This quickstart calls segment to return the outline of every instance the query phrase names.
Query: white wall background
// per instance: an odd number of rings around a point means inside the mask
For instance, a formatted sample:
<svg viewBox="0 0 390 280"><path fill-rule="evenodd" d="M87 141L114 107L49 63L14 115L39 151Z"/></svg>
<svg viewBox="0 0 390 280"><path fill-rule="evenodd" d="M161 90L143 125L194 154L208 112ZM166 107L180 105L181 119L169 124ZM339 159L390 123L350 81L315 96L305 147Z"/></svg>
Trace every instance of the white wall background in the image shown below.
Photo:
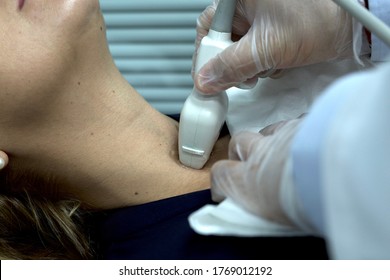
<svg viewBox="0 0 390 280"><path fill-rule="evenodd" d="M201 13L213 0L100 0L107 27L107 34L110 48L116 64L125 77L145 98L153 106L162 113L173 114L180 112L184 101L192 89L193 85L191 74L192 57L194 50L196 20Z"/></svg>

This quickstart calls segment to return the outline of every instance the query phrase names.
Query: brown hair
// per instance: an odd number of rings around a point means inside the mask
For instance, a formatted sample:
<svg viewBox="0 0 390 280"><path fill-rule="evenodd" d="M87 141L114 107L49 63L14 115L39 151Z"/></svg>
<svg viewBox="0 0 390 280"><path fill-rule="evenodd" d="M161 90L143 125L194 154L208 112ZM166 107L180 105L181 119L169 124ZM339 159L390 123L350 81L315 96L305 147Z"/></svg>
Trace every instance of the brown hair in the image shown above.
<svg viewBox="0 0 390 280"><path fill-rule="evenodd" d="M80 208L80 202L73 199L59 199L52 194L46 195L38 190L48 189L47 185L54 182L49 175L45 178L39 177L31 172L26 171L22 173L10 165L4 170L0 172L0 259L90 259L94 257L90 236L85 226L85 222L87 213ZM50 189L56 189L52 185Z"/></svg>

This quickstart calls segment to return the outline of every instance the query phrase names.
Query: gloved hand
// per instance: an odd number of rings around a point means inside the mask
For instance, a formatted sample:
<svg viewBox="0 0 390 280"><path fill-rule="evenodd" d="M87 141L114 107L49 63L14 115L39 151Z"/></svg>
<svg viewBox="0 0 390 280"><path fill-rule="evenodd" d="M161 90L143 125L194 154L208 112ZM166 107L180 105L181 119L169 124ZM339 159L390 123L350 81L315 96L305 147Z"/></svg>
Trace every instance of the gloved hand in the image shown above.
<svg viewBox="0 0 390 280"><path fill-rule="evenodd" d="M8 155L4 152L0 150L0 170L4 168L8 165L9 160Z"/></svg>
<svg viewBox="0 0 390 280"><path fill-rule="evenodd" d="M280 203L279 194L283 171L288 157L291 143L294 136L298 129L302 119L298 118L293 120L280 122L265 128L258 133L244 132L232 137L229 147L229 160L221 161L215 163L211 171L211 188L213 200L218 202L228 197L246 210L265 219L282 224L293 226L294 225L284 212Z"/></svg>
<svg viewBox="0 0 390 280"><path fill-rule="evenodd" d="M202 93L214 93L237 85L245 81L252 80L271 70L291 68L353 56L352 29L352 18L332 1L303 0L238 0L235 17L233 23L233 40L239 40L221 53L214 59L208 63L197 73L193 73L195 85ZM197 28L196 48L193 59L193 64L195 63L199 44L202 38L207 35L218 1L214 1L214 4L205 9L198 19Z"/></svg>

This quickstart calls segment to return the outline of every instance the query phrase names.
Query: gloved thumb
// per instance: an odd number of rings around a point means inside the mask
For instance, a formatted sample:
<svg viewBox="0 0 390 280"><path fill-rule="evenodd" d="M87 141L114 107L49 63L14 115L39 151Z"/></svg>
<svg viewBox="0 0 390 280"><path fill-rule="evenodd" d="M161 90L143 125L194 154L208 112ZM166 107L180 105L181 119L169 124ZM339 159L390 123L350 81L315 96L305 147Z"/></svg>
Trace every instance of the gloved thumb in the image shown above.
<svg viewBox="0 0 390 280"><path fill-rule="evenodd" d="M207 94L211 94L219 92L240 84L255 77L262 69L259 70L255 60L254 59L251 52L251 40L247 33L240 41L234 43L204 65L195 76L194 82L197 89L201 92Z"/></svg>
<svg viewBox="0 0 390 280"><path fill-rule="evenodd" d="M256 176L256 172L252 172L250 157L254 154L264 153L267 149L260 151L258 143L267 143L265 137L261 134L250 132L242 132L233 136L229 144L229 160L222 160L215 163L211 170L211 187L212 199L218 202L223 200L224 198L229 197L241 204L245 205L248 197L252 197L256 194L251 189L253 181Z"/></svg>
<svg viewBox="0 0 390 280"><path fill-rule="evenodd" d="M236 195L235 187L237 186L237 182L241 181L242 174L243 172L242 168L244 163L239 161L227 160L222 160L215 163L212 168L211 175L212 186L211 189L212 200L216 202L220 202L227 197L231 197Z"/></svg>

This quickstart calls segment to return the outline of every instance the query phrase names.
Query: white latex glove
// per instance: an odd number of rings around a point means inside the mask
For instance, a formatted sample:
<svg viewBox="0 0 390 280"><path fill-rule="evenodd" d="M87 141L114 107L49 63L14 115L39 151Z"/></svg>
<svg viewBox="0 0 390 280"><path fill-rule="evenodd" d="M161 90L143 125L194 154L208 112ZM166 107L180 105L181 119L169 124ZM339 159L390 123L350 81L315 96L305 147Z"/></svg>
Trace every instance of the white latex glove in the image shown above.
<svg viewBox="0 0 390 280"><path fill-rule="evenodd" d="M8 155L4 152L0 150L0 170L4 168L8 165L9 160Z"/></svg>
<svg viewBox="0 0 390 280"><path fill-rule="evenodd" d="M279 194L283 172L289 155L290 145L302 119L300 118L288 121L285 121L266 127L258 133L244 132L232 137L229 147L229 160L220 161L215 164L211 171L211 188L213 200L218 202L228 197L246 210L265 219L282 224L295 226L284 212L280 203Z"/></svg>
<svg viewBox="0 0 390 280"><path fill-rule="evenodd" d="M207 94L221 91L249 80L257 79L258 76L273 70L291 68L353 56L353 43L352 18L331 0L322 1L314 0L238 0L236 12L233 24L233 41L239 40L208 63L197 73L193 73L195 85L200 91ZM202 38L207 35L218 1L212 4L198 17L196 47L192 62L196 62L197 49Z"/></svg>

